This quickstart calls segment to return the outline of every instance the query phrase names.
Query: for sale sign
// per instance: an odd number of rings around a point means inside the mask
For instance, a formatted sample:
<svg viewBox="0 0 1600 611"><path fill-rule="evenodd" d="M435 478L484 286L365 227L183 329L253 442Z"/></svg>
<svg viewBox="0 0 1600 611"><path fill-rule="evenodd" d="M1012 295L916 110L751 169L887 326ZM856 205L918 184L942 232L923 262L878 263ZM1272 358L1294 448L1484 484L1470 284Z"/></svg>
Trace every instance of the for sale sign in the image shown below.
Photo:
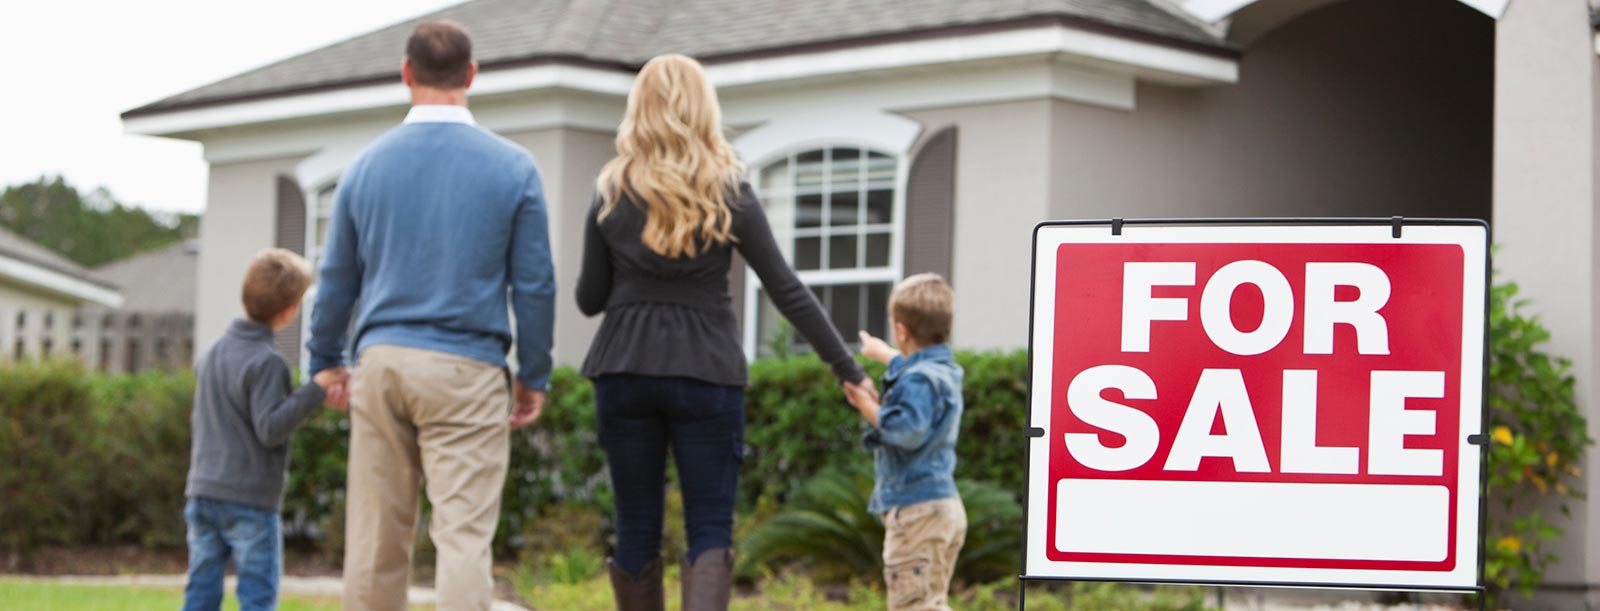
<svg viewBox="0 0 1600 611"><path fill-rule="evenodd" d="M1025 576L1088 579L1466 589L1478 586L1481 450L1467 440L1482 429L1487 228L1480 223L1357 224L1125 224L1045 224L1035 231L1030 425L1045 434L1030 441Z"/></svg>

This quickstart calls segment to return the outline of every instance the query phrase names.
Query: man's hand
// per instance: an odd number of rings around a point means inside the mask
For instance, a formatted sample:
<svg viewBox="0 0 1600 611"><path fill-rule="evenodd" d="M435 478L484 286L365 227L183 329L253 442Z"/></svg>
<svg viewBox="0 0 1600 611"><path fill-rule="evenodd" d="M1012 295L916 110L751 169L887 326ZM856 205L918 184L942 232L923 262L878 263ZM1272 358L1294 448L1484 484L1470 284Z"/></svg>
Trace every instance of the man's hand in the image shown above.
<svg viewBox="0 0 1600 611"><path fill-rule="evenodd" d="M516 406L509 423L511 428L520 428L532 424L540 417L547 394L543 391L530 389L518 382L515 389Z"/></svg>
<svg viewBox="0 0 1600 611"><path fill-rule="evenodd" d="M319 371L313 378L314 383L323 388L326 394L325 406L342 411L348 410L350 373L346 367L340 366Z"/></svg>
<svg viewBox="0 0 1600 611"><path fill-rule="evenodd" d="M870 334L865 331L858 331L861 344L860 353L870 359L881 363L889 364L897 353L894 348L888 345L885 341Z"/></svg>

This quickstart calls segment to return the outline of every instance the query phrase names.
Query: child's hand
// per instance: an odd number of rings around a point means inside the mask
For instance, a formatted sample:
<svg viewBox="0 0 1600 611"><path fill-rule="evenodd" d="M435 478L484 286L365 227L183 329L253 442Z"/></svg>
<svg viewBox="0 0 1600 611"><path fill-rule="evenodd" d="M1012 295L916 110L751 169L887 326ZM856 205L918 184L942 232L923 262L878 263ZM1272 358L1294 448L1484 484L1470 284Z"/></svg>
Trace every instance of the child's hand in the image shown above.
<svg viewBox="0 0 1600 611"><path fill-rule="evenodd" d="M348 407L350 374L347 368L342 366L326 369L317 373L313 378L314 383L323 388L327 396L324 404L338 410L343 411Z"/></svg>
<svg viewBox="0 0 1600 611"><path fill-rule="evenodd" d="M879 424L877 416L880 408L879 400L875 391L868 385L844 384L844 390L847 401L866 419L875 427Z"/></svg>
<svg viewBox="0 0 1600 611"><path fill-rule="evenodd" d="M887 365L896 355L896 350L890 346L883 340L873 336L865 331L858 331L861 344L860 352L863 356Z"/></svg>

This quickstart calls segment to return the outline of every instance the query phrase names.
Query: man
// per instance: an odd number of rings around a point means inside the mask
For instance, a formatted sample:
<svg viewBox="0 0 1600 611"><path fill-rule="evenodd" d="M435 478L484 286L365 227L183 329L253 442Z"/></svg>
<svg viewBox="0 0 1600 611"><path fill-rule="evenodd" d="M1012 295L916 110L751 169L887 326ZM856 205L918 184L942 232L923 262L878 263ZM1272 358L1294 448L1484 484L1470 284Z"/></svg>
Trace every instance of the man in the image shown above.
<svg viewBox="0 0 1600 611"><path fill-rule="evenodd" d="M348 168L339 185L312 317L309 347L312 372L344 367L343 354L352 339L358 364L350 381L351 444L348 468L344 608L348 610L405 610L421 484L425 483L433 513L429 531L437 551L436 587L441 610L488 609L492 601L491 548L509 456L509 429L532 423L539 417L551 368L554 287L543 186L531 155L476 125L467 107L467 91L477 71L468 33L456 23L436 21L420 25L409 39L401 71L413 105L404 122L372 143ZM508 319L508 294L518 357L514 403L504 357L514 339Z"/></svg>

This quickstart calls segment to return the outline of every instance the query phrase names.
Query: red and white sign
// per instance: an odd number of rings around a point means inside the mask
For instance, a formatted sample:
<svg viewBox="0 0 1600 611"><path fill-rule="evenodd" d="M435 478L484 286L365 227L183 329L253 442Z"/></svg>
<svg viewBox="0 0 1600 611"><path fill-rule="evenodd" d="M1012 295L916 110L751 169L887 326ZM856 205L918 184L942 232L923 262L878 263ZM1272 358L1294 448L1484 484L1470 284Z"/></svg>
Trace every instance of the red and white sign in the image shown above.
<svg viewBox="0 0 1600 611"><path fill-rule="evenodd" d="M1101 225L1042 225L1035 236L1031 424L1047 433L1030 441L1026 577L1463 589L1478 586L1480 450L1465 439L1481 430L1487 231L1482 224L1407 225L1398 239L1386 225L1275 225L1245 224L1125 225L1120 236Z"/></svg>

